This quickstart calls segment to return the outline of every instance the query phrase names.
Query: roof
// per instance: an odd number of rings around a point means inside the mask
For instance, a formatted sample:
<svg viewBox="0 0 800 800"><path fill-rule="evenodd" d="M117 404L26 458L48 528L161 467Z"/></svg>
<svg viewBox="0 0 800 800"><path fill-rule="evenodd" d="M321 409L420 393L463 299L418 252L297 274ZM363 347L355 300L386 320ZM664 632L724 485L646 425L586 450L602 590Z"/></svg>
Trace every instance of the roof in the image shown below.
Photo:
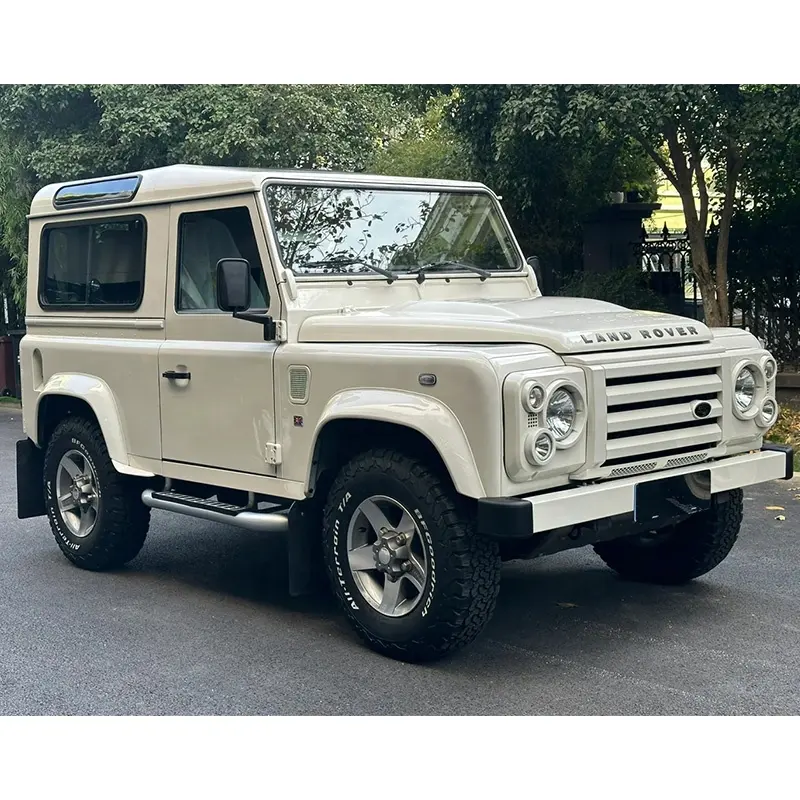
<svg viewBox="0 0 800 800"><path fill-rule="evenodd" d="M95 178L47 185L36 194L32 202L30 216L35 217L72 213L96 207L88 204L58 208L52 203L59 188L114 178L141 176L141 183L132 201L119 203L107 202L96 205L104 209L129 207L259 191L265 181L287 179L300 182L328 182L347 185L415 186L430 188L471 189L486 189L480 183L334 172L323 170L291 170L201 166L194 165L175 165L114 176L99 176Z"/></svg>

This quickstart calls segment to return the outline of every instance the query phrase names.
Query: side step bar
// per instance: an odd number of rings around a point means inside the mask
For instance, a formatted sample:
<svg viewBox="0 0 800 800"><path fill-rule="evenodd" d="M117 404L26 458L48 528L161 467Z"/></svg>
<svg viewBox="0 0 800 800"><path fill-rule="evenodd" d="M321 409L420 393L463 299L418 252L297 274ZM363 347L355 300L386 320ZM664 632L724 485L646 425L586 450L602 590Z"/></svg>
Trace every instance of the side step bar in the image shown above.
<svg viewBox="0 0 800 800"><path fill-rule="evenodd" d="M239 507L215 501L202 500L194 497L173 492L156 492L148 488L142 494L142 502L148 507L172 512L204 520L226 524L252 531L268 533L287 533L289 528L288 512L264 512L243 510Z"/></svg>

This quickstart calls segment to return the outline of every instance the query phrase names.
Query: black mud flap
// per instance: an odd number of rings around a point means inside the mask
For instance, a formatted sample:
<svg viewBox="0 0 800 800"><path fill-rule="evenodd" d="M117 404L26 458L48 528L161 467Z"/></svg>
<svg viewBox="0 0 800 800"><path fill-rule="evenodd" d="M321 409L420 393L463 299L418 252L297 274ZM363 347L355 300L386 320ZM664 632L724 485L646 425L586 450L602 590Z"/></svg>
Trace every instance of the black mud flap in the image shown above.
<svg viewBox="0 0 800 800"><path fill-rule="evenodd" d="M16 441L16 468L18 519L25 519L44 516L46 512L44 500L43 477L43 467L44 453L29 439Z"/></svg>

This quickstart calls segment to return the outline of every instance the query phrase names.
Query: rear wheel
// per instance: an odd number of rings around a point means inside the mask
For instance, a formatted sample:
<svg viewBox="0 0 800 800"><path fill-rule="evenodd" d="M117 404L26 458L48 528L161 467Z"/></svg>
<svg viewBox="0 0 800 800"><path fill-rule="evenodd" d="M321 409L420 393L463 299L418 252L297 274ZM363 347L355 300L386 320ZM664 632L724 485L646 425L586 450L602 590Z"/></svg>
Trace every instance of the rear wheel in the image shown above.
<svg viewBox="0 0 800 800"><path fill-rule="evenodd" d="M596 544L594 549L607 565L626 578L639 581L664 584L678 584L687 582L712 570L724 560L733 548L740 529L743 512L743 492L739 489L730 492L726 502L715 503L709 510L697 513L680 523L662 531L622 538Z"/></svg>
<svg viewBox="0 0 800 800"><path fill-rule="evenodd" d="M496 543L476 536L467 502L423 462L392 450L375 449L357 456L343 467L330 490L324 513L324 557L333 589L354 629L369 646L385 655L410 662L436 659L473 641L492 616L499 588L500 561Z"/></svg>
<svg viewBox="0 0 800 800"><path fill-rule="evenodd" d="M149 526L150 510L141 501L142 486L139 481L120 474L114 469L99 427L92 421L79 417L68 417L57 426L46 451L44 463L44 484L46 508L54 537L64 555L77 566L92 570L112 569L123 565L136 556L144 543Z"/></svg>

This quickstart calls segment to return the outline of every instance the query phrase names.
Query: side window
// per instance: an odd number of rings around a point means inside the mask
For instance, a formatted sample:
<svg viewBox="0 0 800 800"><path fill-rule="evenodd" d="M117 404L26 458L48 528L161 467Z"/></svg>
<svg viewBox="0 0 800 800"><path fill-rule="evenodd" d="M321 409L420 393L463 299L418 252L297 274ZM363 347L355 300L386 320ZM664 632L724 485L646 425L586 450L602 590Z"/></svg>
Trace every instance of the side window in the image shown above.
<svg viewBox="0 0 800 800"><path fill-rule="evenodd" d="M134 310L141 304L144 284L145 252L145 223L143 217L48 226L42 233L42 265L40 283L40 300L43 307L70 307L75 308L116 307Z"/></svg>
<svg viewBox="0 0 800 800"><path fill-rule="evenodd" d="M249 210L244 207L231 208L181 214L179 221L179 259L177 305L177 311L214 310L218 309L216 291L216 275L217 263L224 258L244 258L249 262L251 269L251 295L253 308L268 308L268 293Z"/></svg>

